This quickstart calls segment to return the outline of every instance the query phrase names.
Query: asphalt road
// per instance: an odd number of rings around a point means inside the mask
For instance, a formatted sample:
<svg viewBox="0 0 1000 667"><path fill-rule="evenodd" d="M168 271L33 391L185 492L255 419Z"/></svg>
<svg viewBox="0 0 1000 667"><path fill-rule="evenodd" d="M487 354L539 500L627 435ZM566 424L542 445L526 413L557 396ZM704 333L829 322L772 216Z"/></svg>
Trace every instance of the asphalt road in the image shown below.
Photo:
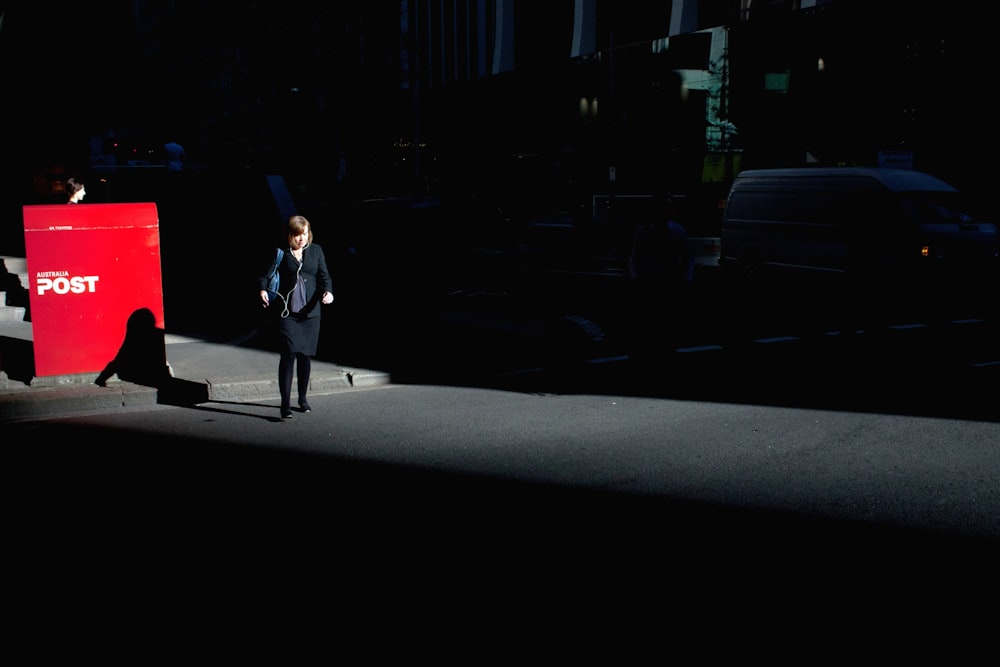
<svg viewBox="0 0 1000 667"><path fill-rule="evenodd" d="M237 589L249 582L332 591L354 603L432 595L449 605L492 617L501 605L527 605L520 613L539 621L543 608L604 616L609 595L631 605L664 596L698 613L715 612L722 599L747 613L764 596L779 597L800 612L830 617L830 597L943 621L968 592L992 589L1000 537L998 422L692 398L402 384L312 397L313 412L284 423L275 419L275 402L238 402L77 416L10 425L4 432L5 496L13 512L14 567L47 592L85 571L111 590L157 573L153 591L170 599L216 587ZM73 568L39 582L36 575L55 569L71 553ZM773 617L790 620L787 607Z"/></svg>

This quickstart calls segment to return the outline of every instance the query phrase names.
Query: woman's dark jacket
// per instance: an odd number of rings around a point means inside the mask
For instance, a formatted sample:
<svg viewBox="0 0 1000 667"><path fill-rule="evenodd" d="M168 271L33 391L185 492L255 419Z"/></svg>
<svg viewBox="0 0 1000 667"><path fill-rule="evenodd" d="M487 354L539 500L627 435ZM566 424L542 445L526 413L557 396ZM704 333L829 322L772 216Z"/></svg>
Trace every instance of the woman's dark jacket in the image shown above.
<svg viewBox="0 0 1000 667"><path fill-rule="evenodd" d="M321 312L318 306L321 304L323 294L328 291L332 293L332 282L322 248L316 244L311 244L304 249L301 273L305 289L306 306L301 312L300 317L318 317ZM295 286L299 263L285 247L279 270L280 281L279 290L285 299L289 299L291 290ZM264 274L258 277L259 290L266 290L268 286L270 269L273 264L273 257L265 268ZM268 310L274 308L279 311L286 305L279 298L277 303L271 302Z"/></svg>

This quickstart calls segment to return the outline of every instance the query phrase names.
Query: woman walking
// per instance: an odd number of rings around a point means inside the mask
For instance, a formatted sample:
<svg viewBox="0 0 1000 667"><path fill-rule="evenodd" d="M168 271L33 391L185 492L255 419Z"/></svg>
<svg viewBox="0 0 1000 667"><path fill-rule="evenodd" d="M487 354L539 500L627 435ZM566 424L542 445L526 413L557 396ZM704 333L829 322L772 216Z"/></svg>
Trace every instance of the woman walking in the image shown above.
<svg viewBox="0 0 1000 667"><path fill-rule="evenodd" d="M291 396L293 376L297 378L298 406L303 413L311 411L307 398L311 368L311 360L316 354L319 340L321 320L320 304L333 303L332 282L322 248L313 242L313 233L309 221L301 215L294 215L288 220L285 247L281 249L281 259L276 268L280 280L276 297L269 297L270 270L259 278L260 297L263 304L272 315L276 327L279 358L278 380L281 401L280 414L282 419L292 419Z"/></svg>

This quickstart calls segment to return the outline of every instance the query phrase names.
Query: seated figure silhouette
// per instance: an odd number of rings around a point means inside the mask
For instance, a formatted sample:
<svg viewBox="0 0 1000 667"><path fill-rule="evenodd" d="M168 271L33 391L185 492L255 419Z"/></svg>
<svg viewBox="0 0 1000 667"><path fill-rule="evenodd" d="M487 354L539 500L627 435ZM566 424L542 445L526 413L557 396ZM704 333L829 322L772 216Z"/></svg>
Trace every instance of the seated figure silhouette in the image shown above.
<svg viewBox="0 0 1000 667"><path fill-rule="evenodd" d="M155 314L149 308L142 308L133 312L127 321L125 338L117 354L106 366L94 382L100 386L105 386L108 379L114 375L122 380L151 387L161 387L173 376L166 358L164 331L156 326Z"/></svg>

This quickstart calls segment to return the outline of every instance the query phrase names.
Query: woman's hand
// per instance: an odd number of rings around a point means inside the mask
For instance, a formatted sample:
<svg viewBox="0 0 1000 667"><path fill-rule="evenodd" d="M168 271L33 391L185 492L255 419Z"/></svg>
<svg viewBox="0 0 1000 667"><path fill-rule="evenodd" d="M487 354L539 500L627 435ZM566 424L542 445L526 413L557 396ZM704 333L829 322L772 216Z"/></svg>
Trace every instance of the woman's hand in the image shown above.
<svg viewBox="0 0 1000 667"><path fill-rule="evenodd" d="M265 308L269 306L269 299L268 294L266 290L260 290L260 296L262 303Z"/></svg>

